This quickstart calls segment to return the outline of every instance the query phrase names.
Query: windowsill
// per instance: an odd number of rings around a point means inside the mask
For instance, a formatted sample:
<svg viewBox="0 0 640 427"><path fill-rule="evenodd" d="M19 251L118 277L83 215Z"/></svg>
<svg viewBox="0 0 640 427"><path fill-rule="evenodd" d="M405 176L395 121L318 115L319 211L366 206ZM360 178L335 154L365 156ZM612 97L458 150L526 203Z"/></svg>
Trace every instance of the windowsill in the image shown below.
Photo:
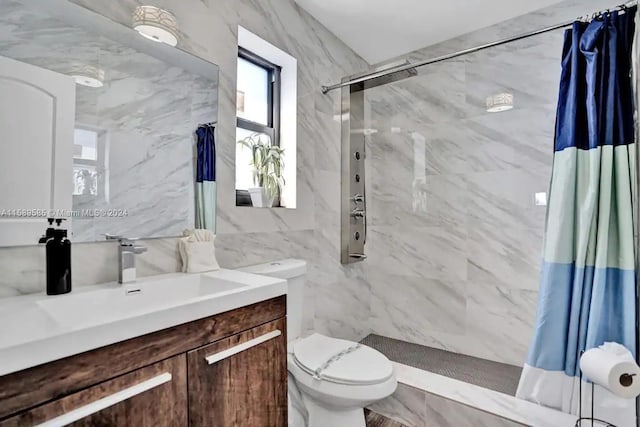
<svg viewBox="0 0 640 427"><path fill-rule="evenodd" d="M287 209L287 207L283 206L279 203L273 206L267 207L268 206L263 207L259 207L253 206L251 198L247 190L236 189L236 207L264 208L272 209L277 208L283 209Z"/></svg>
<svg viewBox="0 0 640 427"><path fill-rule="evenodd" d="M245 208L265 209L275 209L290 210L286 207L282 206L262 207L255 207L251 205L240 205L236 204L236 207Z"/></svg>

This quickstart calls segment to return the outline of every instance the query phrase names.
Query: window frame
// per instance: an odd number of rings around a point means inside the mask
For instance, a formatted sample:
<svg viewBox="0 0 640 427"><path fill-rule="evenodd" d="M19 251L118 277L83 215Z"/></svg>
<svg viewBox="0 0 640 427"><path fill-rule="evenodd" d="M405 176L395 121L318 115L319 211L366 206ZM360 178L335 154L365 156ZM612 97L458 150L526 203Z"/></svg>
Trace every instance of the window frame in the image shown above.
<svg viewBox="0 0 640 427"><path fill-rule="evenodd" d="M236 115L236 127L246 130L265 134L269 136L271 140L271 144L275 146L280 146L280 120L281 98L281 73L282 67L275 64L254 53L249 50L239 46L237 57L247 61L267 71L267 82L270 82L267 87L267 101L268 105L267 124L266 125L242 118ZM236 206L246 206L245 198L237 192L246 190L236 190ZM275 199L273 207L281 207L280 194Z"/></svg>
<svg viewBox="0 0 640 427"><path fill-rule="evenodd" d="M268 86L267 98L268 108L267 125L266 125L242 118L238 117L236 127L251 131L263 133L269 135L271 139L271 145L280 146L280 109L281 87L281 67L263 58L244 48L238 47L238 57L264 69L267 71L267 81L271 82Z"/></svg>

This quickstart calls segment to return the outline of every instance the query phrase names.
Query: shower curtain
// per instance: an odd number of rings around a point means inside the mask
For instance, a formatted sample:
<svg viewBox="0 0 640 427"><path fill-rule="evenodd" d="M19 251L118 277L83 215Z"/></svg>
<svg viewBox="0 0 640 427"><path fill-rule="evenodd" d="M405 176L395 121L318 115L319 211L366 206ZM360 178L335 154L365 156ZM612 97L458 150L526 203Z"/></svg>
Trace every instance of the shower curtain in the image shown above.
<svg viewBox="0 0 640 427"><path fill-rule="evenodd" d="M636 347L634 207L636 186L636 154L631 54L634 37L636 6L625 13L611 12L589 23L577 22L565 33L559 99L557 113L554 158L547 213L540 288L535 332L517 392L518 397L574 414L578 414L579 360L581 351L612 341L622 344L635 355ZM617 398L603 388L597 386L595 416L623 427L636 425L635 401ZM590 416L590 388L584 388L583 412Z"/></svg>
<svg viewBox="0 0 640 427"><path fill-rule="evenodd" d="M197 142L196 179L196 216L195 225L197 229L206 229L215 232L216 210L216 160L215 137L215 127L211 124L208 124L199 126L196 132Z"/></svg>

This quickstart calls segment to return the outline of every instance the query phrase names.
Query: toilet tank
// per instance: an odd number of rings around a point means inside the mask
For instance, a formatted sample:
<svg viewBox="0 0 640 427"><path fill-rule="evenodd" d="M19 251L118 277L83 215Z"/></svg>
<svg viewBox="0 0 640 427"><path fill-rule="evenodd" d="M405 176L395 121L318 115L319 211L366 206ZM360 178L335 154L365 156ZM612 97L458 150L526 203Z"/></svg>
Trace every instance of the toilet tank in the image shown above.
<svg viewBox="0 0 640 427"><path fill-rule="evenodd" d="M240 271L263 275L287 280L288 284L287 299L287 342L291 342L301 336L303 317L303 312L304 290L306 283L306 276L307 268L306 261L297 259L286 259L237 269Z"/></svg>

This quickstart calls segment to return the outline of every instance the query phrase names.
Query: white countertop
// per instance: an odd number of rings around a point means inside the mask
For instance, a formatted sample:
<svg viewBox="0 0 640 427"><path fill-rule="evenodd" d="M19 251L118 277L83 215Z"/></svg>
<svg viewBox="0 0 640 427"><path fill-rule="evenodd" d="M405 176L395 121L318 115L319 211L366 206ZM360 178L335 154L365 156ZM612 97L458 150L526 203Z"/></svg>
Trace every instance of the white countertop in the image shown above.
<svg viewBox="0 0 640 427"><path fill-rule="evenodd" d="M48 296L43 293L10 298L0 300L0 376L174 326L207 317L286 294L287 281L233 270L222 269L214 272L199 274L176 273L139 279L136 283L123 286L116 283L84 287L65 295ZM125 296L125 290L139 287L143 291ZM212 286L215 291L211 291L207 286Z"/></svg>

